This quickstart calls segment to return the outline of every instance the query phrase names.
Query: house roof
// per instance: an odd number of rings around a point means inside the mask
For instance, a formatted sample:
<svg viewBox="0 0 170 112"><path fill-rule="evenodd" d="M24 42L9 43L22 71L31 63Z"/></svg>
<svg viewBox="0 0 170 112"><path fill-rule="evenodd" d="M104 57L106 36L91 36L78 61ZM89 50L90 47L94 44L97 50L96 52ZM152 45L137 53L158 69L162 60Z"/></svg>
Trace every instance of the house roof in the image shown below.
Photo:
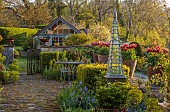
<svg viewBox="0 0 170 112"><path fill-rule="evenodd" d="M71 28L77 33L81 33L82 32L75 27L75 26L70 23L65 19L62 17L60 16L54 20L41 30L37 32L34 36L37 36L41 34L47 30L51 27L56 23L59 21L61 21L67 25Z"/></svg>

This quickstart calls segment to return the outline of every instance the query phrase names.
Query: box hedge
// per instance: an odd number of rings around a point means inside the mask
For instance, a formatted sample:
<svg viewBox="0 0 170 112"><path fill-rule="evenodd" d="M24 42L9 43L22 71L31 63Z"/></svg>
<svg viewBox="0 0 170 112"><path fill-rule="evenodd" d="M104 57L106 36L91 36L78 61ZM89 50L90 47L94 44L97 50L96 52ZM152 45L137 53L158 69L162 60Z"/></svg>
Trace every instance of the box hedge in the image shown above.
<svg viewBox="0 0 170 112"><path fill-rule="evenodd" d="M83 84L87 86L89 86L87 87L91 89L95 88L96 84L97 79L98 81L97 77L102 77L106 75L107 67L109 65L105 64L82 64L78 66L77 71L77 75L79 76L77 76L79 81L82 81ZM126 76L128 77L130 71L129 67L128 67L125 65L123 65L125 77Z"/></svg>
<svg viewBox="0 0 170 112"><path fill-rule="evenodd" d="M1 34L3 38L2 43L4 44L6 40L6 38L10 37L14 37L15 41L14 40L14 45L21 45L22 43L23 42L24 42L26 38L31 37L35 34L37 33L37 29L24 28L14 27L0 27L0 36Z"/></svg>

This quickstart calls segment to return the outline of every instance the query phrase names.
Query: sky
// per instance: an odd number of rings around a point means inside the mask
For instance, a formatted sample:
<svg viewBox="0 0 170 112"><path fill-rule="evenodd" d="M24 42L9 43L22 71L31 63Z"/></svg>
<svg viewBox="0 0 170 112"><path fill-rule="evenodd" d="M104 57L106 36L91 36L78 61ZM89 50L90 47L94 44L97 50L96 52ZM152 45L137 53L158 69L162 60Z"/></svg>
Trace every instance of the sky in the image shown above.
<svg viewBox="0 0 170 112"><path fill-rule="evenodd" d="M168 7L170 7L170 0L166 0L167 6Z"/></svg>

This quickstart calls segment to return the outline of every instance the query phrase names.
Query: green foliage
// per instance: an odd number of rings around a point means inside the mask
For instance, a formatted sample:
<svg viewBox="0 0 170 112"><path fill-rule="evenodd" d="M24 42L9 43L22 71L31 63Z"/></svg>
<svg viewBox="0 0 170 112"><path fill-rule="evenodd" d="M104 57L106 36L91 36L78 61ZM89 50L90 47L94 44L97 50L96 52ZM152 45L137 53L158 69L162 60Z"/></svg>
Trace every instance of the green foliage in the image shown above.
<svg viewBox="0 0 170 112"><path fill-rule="evenodd" d="M2 82L2 84L11 83L15 83L18 79L19 81L19 71L13 71L15 70L9 71L3 70L1 71L0 72L0 82Z"/></svg>
<svg viewBox="0 0 170 112"><path fill-rule="evenodd" d="M56 64L56 60L54 59L52 60L50 60L50 65L49 69L46 68L43 72L43 77L50 80L58 80L58 81L63 79L62 76L61 71L62 65Z"/></svg>
<svg viewBox="0 0 170 112"><path fill-rule="evenodd" d="M85 85L90 89L94 89L96 88L98 79L102 78L104 78L102 77L106 75L107 65L108 64L82 64L78 66L77 70L78 80L83 82L83 85ZM123 64L124 70L124 72L125 76L129 76L130 69L124 65Z"/></svg>
<svg viewBox="0 0 170 112"><path fill-rule="evenodd" d="M96 54L101 55L109 55L109 47L104 46L100 47L98 46L94 46L94 52L95 50Z"/></svg>
<svg viewBox="0 0 170 112"><path fill-rule="evenodd" d="M135 47L136 49L137 45L138 44L129 44L131 45L124 43L126 44L124 44L120 46L122 53L121 51L122 57L122 59L125 60L136 60L137 59Z"/></svg>
<svg viewBox="0 0 170 112"><path fill-rule="evenodd" d="M85 85L84 87L81 82L77 83L79 82L74 82L72 86L68 88L65 89L57 94L56 100L59 105L60 105L63 110L64 111L68 111L75 112L73 111L78 112L74 110L77 110L81 108L82 110L86 110L86 112L91 108L94 108L95 102L94 96L93 95L88 89Z"/></svg>
<svg viewBox="0 0 170 112"><path fill-rule="evenodd" d="M17 59L13 59L15 60L10 64L9 65L7 70L10 71L18 71L18 67L19 69L18 64L18 60Z"/></svg>
<svg viewBox="0 0 170 112"><path fill-rule="evenodd" d="M106 84L108 85L100 86L96 91L95 97L97 101L97 105L99 108L114 109L120 109L126 106L127 105L128 97L127 95L130 89L130 84L122 82L113 82L112 84L110 83Z"/></svg>
<svg viewBox="0 0 170 112"><path fill-rule="evenodd" d="M132 50L127 50L122 52L122 59L125 60L136 60L137 59L136 54L136 53L135 49L130 49Z"/></svg>
<svg viewBox="0 0 170 112"><path fill-rule="evenodd" d="M138 42L132 42L129 44L136 44L137 45L135 49L136 52L136 56L142 57L143 56L143 52L141 46Z"/></svg>
<svg viewBox="0 0 170 112"><path fill-rule="evenodd" d="M40 59L41 65L40 63L41 68L40 66L41 70L41 72L42 74L46 67L48 71L49 67L50 69L50 60L56 59L55 60L57 61L62 60L66 60L66 51L62 52L58 52L60 51L56 52L41 52L40 55Z"/></svg>
<svg viewBox="0 0 170 112"><path fill-rule="evenodd" d="M165 66L169 63L168 50L164 48L159 47L161 46L155 46L157 47L153 47L149 48L149 46L146 50L147 54L146 55L146 60L148 64L146 65L151 66L158 66L167 67Z"/></svg>
<svg viewBox="0 0 170 112"><path fill-rule="evenodd" d="M146 71L146 66L147 62L146 61L146 57L142 56L144 57L137 57L137 62L136 69L142 71Z"/></svg>
<svg viewBox="0 0 170 112"><path fill-rule="evenodd" d="M45 69L43 73L43 77L46 79L52 80L56 80L59 81L60 79L60 74L61 76L60 70L50 69L49 70Z"/></svg>
<svg viewBox="0 0 170 112"><path fill-rule="evenodd" d="M83 85L85 85L90 89L95 89L96 85L96 81L97 81L96 77L104 77L102 76L101 75L102 72L107 70L106 64L104 65L103 63L102 65L98 64L81 64L83 65L79 65L77 69L78 75L77 73L78 77L78 81L79 80L83 82Z"/></svg>
<svg viewBox="0 0 170 112"><path fill-rule="evenodd" d="M92 61L91 50L90 48L70 48L72 49L68 49L66 55L67 53L67 59L70 61L82 61L88 63L90 63Z"/></svg>
<svg viewBox="0 0 170 112"><path fill-rule="evenodd" d="M140 45L149 46L154 46L159 45L163 47L165 47L166 43L166 39L164 37L160 37L162 36L157 32L159 31L153 30L149 32L147 32L147 33L143 35L139 35L135 38L133 35L132 38L129 38L128 41L133 42L134 41L140 44ZM142 33L144 33L143 31Z"/></svg>
<svg viewBox="0 0 170 112"><path fill-rule="evenodd" d="M3 65L4 60L5 62L6 57L4 56L0 53L0 64Z"/></svg>
<svg viewBox="0 0 170 112"><path fill-rule="evenodd" d="M10 37L14 37L15 41L14 40L14 45L21 45L24 41L26 38L31 37L37 32L37 29L22 28L12 27L0 27L0 36L1 34L3 38L2 43L5 43L6 38Z"/></svg>
<svg viewBox="0 0 170 112"><path fill-rule="evenodd" d="M19 52L15 49L14 50L14 58L17 58L19 56Z"/></svg>
<svg viewBox="0 0 170 112"><path fill-rule="evenodd" d="M28 37L27 36L26 32L12 36L14 37L14 45L19 46L21 46L25 41Z"/></svg>
<svg viewBox="0 0 170 112"><path fill-rule="evenodd" d="M9 71L9 74L12 82L14 83L19 80L20 76L19 75L19 71L17 71L11 70L13 71Z"/></svg>
<svg viewBox="0 0 170 112"><path fill-rule="evenodd" d="M68 36L68 37L63 40L63 45L69 45L67 46L78 45L88 45L94 40L92 36L84 34L84 33L80 34L72 34Z"/></svg>
<svg viewBox="0 0 170 112"><path fill-rule="evenodd" d="M26 38L22 44L21 44L25 52L26 51L29 49L32 49L33 47L33 38L31 37L27 37L29 38Z"/></svg>
<svg viewBox="0 0 170 112"><path fill-rule="evenodd" d="M5 49L4 48L1 44L0 47L0 53L3 53L1 52Z"/></svg>
<svg viewBox="0 0 170 112"><path fill-rule="evenodd" d="M147 108L146 109L147 112L160 112L160 108L158 104L158 99L146 96L143 96L144 98L143 97L144 103L145 104Z"/></svg>
<svg viewBox="0 0 170 112"><path fill-rule="evenodd" d="M0 83L2 83L3 84L8 82L9 78L9 76L10 76L8 72L4 70L1 70L0 73Z"/></svg>
<svg viewBox="0 0 170 112"><path fill-rule="evenodd" d="M0 82L4 83L2 84L8 83L12 83L10 82L15 83L18 79L19 81L19 74L18 67L19 69L18 64L18 60L14 59L14 61L10 64L9 65L6 71L5 69L4 69L0 71Z"/></svg>
<svg viewBox="0 0 170 112"><path fill-rule="evenodd" d="M139 105L139 104L142 100L142 91L136 88L131 88L128 92L127 97L128 95L128 103L129 101L128 105L131 107Z"/></svg>

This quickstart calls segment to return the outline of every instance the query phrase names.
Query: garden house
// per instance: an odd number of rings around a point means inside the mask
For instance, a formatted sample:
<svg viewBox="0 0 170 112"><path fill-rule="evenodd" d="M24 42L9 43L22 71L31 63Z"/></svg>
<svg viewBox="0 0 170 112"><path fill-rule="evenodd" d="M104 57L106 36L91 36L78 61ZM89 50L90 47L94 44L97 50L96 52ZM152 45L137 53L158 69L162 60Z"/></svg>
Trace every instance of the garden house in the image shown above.
<svg viewBox="0 0 170 112"><path fill-rule="evenodd" d="M55 46L62 45L62 39L67 37L68 35L73 34L77 34L81 33L81 30L78 29L73 25L63 18L63 17L60 16L54 20L41 30L36 33L33 38L34 40L34 45L36 40L37 42L37 43L40 47L41 45L48 46Z"/></svg>

